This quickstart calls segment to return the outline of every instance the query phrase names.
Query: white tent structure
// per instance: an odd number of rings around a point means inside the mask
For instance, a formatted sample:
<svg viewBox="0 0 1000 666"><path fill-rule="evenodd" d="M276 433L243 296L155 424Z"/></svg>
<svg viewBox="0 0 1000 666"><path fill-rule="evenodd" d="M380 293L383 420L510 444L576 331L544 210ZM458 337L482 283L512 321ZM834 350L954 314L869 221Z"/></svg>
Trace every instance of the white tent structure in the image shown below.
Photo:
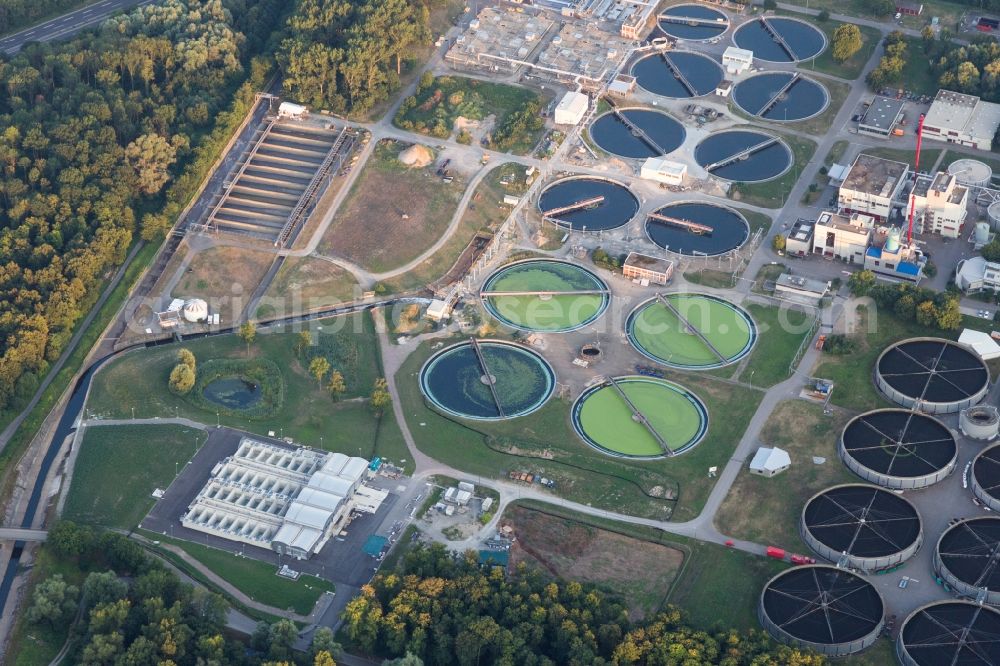
<svg viewBox="0 0 1000 666"><path fill-rule="evenodd" d="M789 468L791 463L790 457L788 453L782 449L775 447L759 447L750 464L750 472L761 476L772 477Z"/></svg>
<svg viewBox="0 0 1000 666"><path fill-rule="evenodd" d="M959 342L969 347L985 361L1000 357L1000 345L988 334L984 332L968 329L964 329L959 338Z"/></svg>

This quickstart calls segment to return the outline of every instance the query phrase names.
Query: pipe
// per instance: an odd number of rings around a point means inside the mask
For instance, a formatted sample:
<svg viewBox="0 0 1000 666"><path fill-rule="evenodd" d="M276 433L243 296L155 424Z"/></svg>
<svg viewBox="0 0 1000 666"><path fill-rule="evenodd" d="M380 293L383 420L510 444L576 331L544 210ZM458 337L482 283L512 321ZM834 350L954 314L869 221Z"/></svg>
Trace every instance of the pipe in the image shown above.
<svg viewBox="0 0 1000 666"><path fill-rule="evenodd" d="M908 220L907 245L911 245L912 241L914 213L915 213L915 188L919 171L919 162L922 139L922 131L925 115L921 114L919 118L916 130L917 138L915 158L913 183L910 194L910 208Z"/></svg>

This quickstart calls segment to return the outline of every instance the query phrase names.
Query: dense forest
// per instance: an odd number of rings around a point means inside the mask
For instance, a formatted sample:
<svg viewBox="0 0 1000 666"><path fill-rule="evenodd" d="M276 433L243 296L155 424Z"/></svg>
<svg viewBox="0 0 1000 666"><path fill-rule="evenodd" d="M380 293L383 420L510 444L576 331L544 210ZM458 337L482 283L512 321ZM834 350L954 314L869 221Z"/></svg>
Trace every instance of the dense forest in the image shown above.
<svg viewBox="0 0 1000 666"><path fill-rule="evenodd" d="M119 533L99 533L64 520L52 529L45 553L47 561L57 560L59 570L67 573L73 581L58 572L38 582L26 603L25 621L43 631L69 632L70 647L64 662L89 666L142 666L156 664L163 666L239 666L311 664L315 666L332 666L340 648L329 628L315 630L308 653L293 651L299 628L289 620L259 624L247 644L232 638L225 627L229 604L218 594L182 583L172 571L150 556L134 541Z"/></svg>
<svg viewBox="0 0 1000 666"><path fill-rule="evenodd" d="M437 665L505 664L523 666L555 664L593 665L607 664L626 665L716 664L724 666L814 666L825 663L822 657L773 644L763 632L699 631L685 624L681 611L670 607L639 627L630 624L623 604L593 588L576 582L553 582L522 566L508 577L497 566L486 572L479 566L474 552L461 557L449 553L441 544L411 549L404 558L399 573L378 574L345 609L342 632L358 650L384 657L406 657Z"/></svg>
<svg viewBox="0 0 1000 666"><path fill-rule="evenodd" d="M99 31L85 33L69 42L32 45L8 61L0 61L0 350L0 410L26 400L49 365L60 352L103 277L122 262L141 220L145 238L161 237L198 184L211 150L217 151L231 117L224 112L248 74L262 80L268 67L258 62L251 66L250 57L262 49L283 10L282 0L166 0L108 20Z"/></svg>
<svg viewBox="0 0 1000 666"><path fill-rule="evenodd" d="M365 113L384 100L399 86L399 79L405 61L412 57L414 47L430 44L430 5L409 0L301 0L288 22L290 36L282 42L277 58L284 76L284 87L289 97L312 107L338 113Z"/></svg>

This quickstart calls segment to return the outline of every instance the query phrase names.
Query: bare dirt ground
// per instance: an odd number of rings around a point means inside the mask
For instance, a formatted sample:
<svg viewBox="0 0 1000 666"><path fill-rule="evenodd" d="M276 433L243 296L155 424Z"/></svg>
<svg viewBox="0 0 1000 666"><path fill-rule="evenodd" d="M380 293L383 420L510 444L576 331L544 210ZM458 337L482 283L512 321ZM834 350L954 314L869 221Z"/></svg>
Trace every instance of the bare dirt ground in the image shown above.
<svg viewBox="0 0 1000 666"><path fill-rule="evenodd" d="M350 301L361 297L360 288L350 272L330 262L311 257L287 257L265 294L265 302L273 303L277 311L292 313L304 312L313 309Z"/></svg>
<svg viewBox="0 0 1000 666"><path fill-rule="evenodd" d="M396 143L382 143L368 162L320 243L320 251L327 255L342 257L372 272L388 271L403 265L417 257L445 232L465 189L466 180L461 173L453 173L453 182L445 183L436 173L438 160L424 168L408 168L395 158L404 145Z"/></svg>
<svg viewBox="0 0 1000 666"><path fill-rule="evenodd" d="M627 605L632 621L654 614L661 605L683 562L683 552L670 547L644 541L517 506L506 509L500 524L513 527L516 540L510 551L512 564L524 563L538 568L555 577L593 583L622 598Z"/></svg>
<svg viewBox="0 0 1000 666"><path fill-rule="evenodd" d="M181 278L171 295L177 298L201 298L208 301L210 312L220 312L223 323L235 321L259 284L274 258L271 253L234 247L213 247L201 251L190 260L187 271Z"/></svg>

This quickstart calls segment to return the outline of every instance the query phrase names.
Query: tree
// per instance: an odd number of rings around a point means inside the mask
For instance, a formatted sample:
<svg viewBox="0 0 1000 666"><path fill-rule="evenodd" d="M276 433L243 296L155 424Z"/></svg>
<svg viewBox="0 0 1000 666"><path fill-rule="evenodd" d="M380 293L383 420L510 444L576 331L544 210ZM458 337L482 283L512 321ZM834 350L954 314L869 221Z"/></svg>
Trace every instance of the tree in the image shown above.
<svg viewBox="0 0 1000 666"><path fill-rule="evenodd" d="M331 367L329 362L325 357L317 356L310 363L308 369L309 373L316 379L319 384L322 384L322 381Z"/></svg>
<svg viewBox="0 0 1000 666"><path fill-rule="evenodd" d="M775 234L772 239L772 247L775 251L780 253L784 251L786 247L786 237L781 234Z"/></svg>
<svg viewBox="0 0 1000 666"><path fill-rule="evenodd" d="M920 325L928 327L935 325L937 321L937 309L932 301L929 300L919 303L916 309L916 320Z"/></svg>
<svg viewBox="0 0 1000 666"><path fill-rule="evenodd" d="M185 348L179 349L177 359L179 363L186 365L194 372L196 373L197 368L196 357L191 351Z"/></svg>
<svg viewBox="0 0 1000 666"><path fill-rule="evenodd" d="M996 238L981 248L980 251L984 259L991 262L1000 262L1000 238Z"/></svg>
<svg viewBox="0 0 1000 666"><path fill-rule="evenodd" d="M313 666L336 666L336 663L331 653L327 651L320 651L313 656Z"/></svg>
<svg viewBox="0 0 1000 666"><path fill-rule="evenodd" d="M125 158L129 165L134 169L138 187L144 194L151 195L158 193L169 179L169 168L176 160L176 150L167 140L156 134L143 134L131 142L125 149Z"/></svg>
<svg viewBox="0 0 1000 666"><path fill-rule="evenodd" d="M869 270L861 270L853 273L848 279L848 287L852 295L859 297L869 296L876 282L875 274Z"/></svg>
<svg viewBox="0 0 1000 666"><path fill-rule="evenodd" d="M327 384L327 389L336 400L346 391L346 385L342 373L334 368L330 374Z"/></svg>
<svg viewBox="0 0 1000 666"><path fill-rule="evenodd" d="M830 14L828 10L823 9L815 16L819 22L827 22L830 18Z"/></svg>
<svg viewBox="0 0 1000 666"><path fill-rule="evenodd" d="M291 659L293 653L292 648L298 633L298 629L292 621L285 619L281 619L270 625L269 634L268 658L275 660L286 660Z"/></svg>
<svg viewBox="0 0 1000 666"><path fill-rule="evenodd" d="M141 228L141 239L148 242L159 240L165 237L173 225L172 219L166 215L158 213L147 213L142 217Z"/></svg>
<svg viewBox="0 0 1000 666"><path fill-rule="evenodd" d="M254 341L256 337L256 325L251 322L246 322L239 327L238 332L238 336L247 344L247 355L249 358L250 346Z"/></svg>
<svg viewBox="0 0 1000 666"><path fill-rule="evenodd" d="M375 380L372 394L370 397L370 403L375 412L380 414L391 402L391 396L388 390L387 380L384 378L379 378Z"/></svg>
<svg viewBox="0 0 1000 666"><path fill-rule="evenodd" d="M26 618L29 622L35 624L44 622L53 628L70 619L76 611L77 600L79 589L66 583L61 574L56 574L39 583L35 588L32 595L32 606L27 610Z"/></svg>
<svg viewBox="0 0 1000 666"><path fill-rule="evenodd" d="M424 666L424 661L419 657L408 650L405 655L396 659L384 660L381 666Z"/></svg>
<svg viewBox="0 0 1000 666"><path fill-rule="evenodd" d="M834 59L838 62L844 62L856 54L862 47L862 36L859 27L853 24L842 24L834 31L832 43L832 54Z"/></svg>
<svg viewBox="0 0 1000 666"><path fill-rule="evenodd" d="M311 333L308 331L301 331L296 337L296 341L294 347L294 352L298 355L302 353L307 348L313 344L313 339Z"/></svg>
<svg viewBox="0 0 1000 666"><path fill-rule="evenodd" d="M90 573L84 581L82 588L81 604L88 609L98 605L117 601L124 598L128 592L128 584L122 580L112 571Z"/></svg>
<svg viewBox="0 0 1000 666"><path fill-rule="evenodd" d="M169 389L174 393L180 395L186 395L194 387L196 380L196 375L189 365L182 363L178 363L171 372L168 383Z"/></svg>
<svg viewBox="0 0 1000 666"><path fill-rule="evenodd" d="M46 546L62 557L73 558L78 558L91 548L94 538L93 532L87 527L81 526L67 520L60 520L48 531Z"/></svg>
<svg viewBox="0 0 1000 666"><path fill-rule="evenodd" d="M336 642L333 631L328 627L319 627L314 631L310 646L310 651L314 656L321 652L325 652L335 657L342 651L341 645Z"/></svg>

